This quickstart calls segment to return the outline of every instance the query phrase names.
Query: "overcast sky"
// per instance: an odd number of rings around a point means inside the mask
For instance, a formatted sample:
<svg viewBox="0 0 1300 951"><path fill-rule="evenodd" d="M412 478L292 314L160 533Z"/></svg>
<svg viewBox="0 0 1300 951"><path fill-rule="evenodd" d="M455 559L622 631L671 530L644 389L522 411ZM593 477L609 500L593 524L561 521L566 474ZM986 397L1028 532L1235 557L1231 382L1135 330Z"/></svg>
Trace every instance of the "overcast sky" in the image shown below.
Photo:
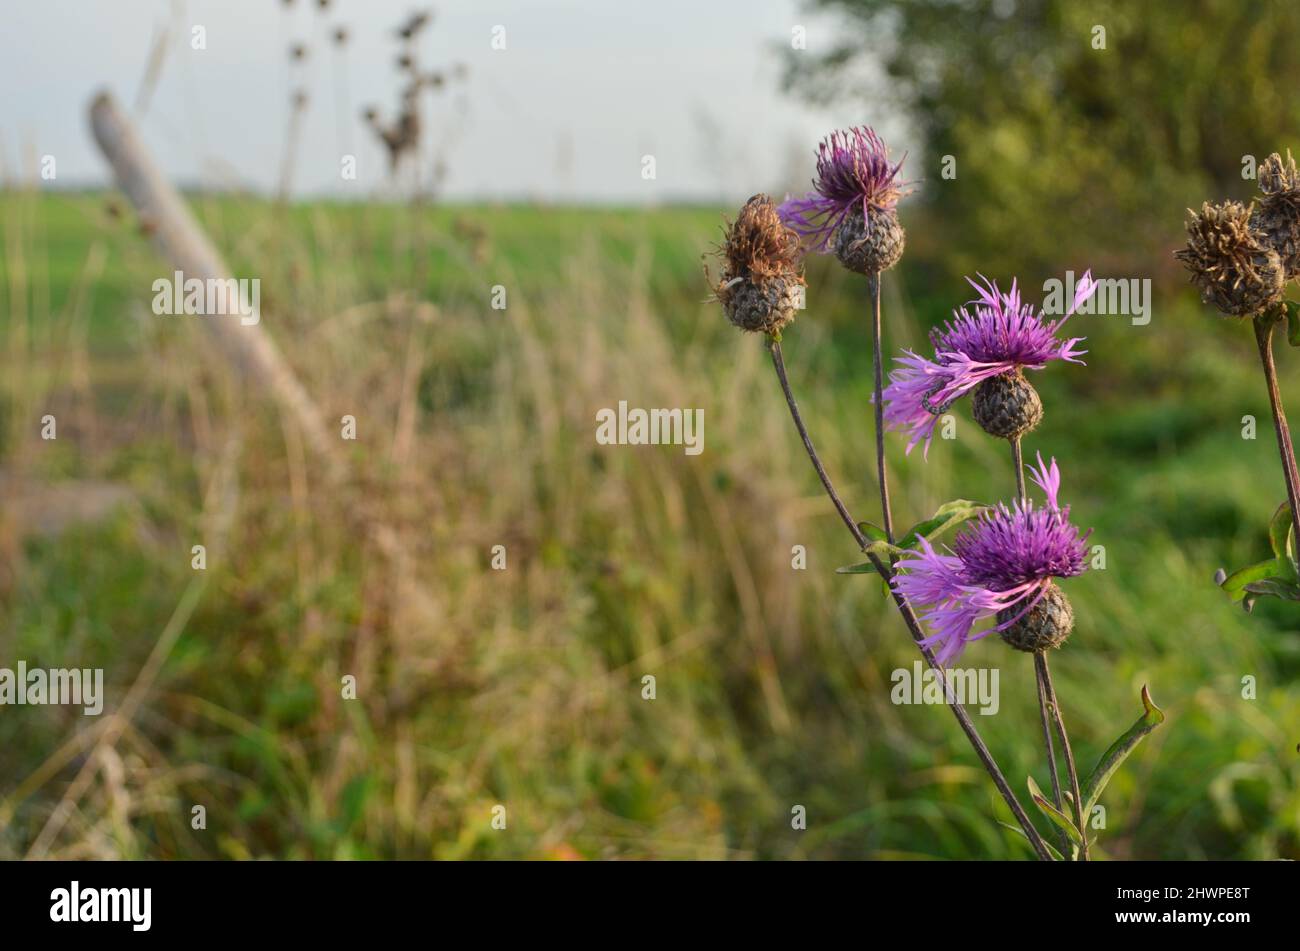
<svg viewBox="0 0 1300 951"><path fill-rule="evenodd" d="M166 171L184 182L275 191L284 166L291 90L302 87L310 93L291 181L295 194L369 195L387 187L385 154L361 119L363 106L376 105L386 120L397 110L400 83L394 29L411 11L433 7L434 23L419 37L417 59L428 68L466 64L467 78L424 100L426 170L433 166L435 140L446 161L443 193L451 197L637 202L677 199L742 200L759 189L775 190L808 177L816 141L833 127L871 122L887 134L897 131L885 115L866 116L851 105L829 111L809 107L780 92L781 48L790 48L793 27L803 26L810 53L829 42L837 24L805 14L794 0L442 0L332 0L325 14L310 0L56 0L7 3L0 47L0 167L11 177L43 155L54 155L59 185L105 182L105 170L86 128L85 105L94 91L107 85L125 106L134 108L156 36L170 28L159 82L140 120L147 142ZM291 69L287 50L298 41L310 48L305 64ZM346 25L351 37L341 52L328 39L335 26ZM341 157L356 155L356 181L343 180ZM641 176L646 154L655 157L654 181ZM502 26L505 50L491 44ZM192 48L201 26L206 49Z"/></svg>

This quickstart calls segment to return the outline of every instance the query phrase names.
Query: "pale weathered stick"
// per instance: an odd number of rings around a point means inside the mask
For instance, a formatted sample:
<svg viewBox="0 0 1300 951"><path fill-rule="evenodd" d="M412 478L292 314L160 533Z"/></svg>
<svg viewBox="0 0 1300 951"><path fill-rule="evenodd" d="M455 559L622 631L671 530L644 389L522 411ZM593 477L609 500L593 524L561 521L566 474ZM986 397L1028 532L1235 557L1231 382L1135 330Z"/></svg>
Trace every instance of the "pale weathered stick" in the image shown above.
<svg viewBox="0 0 1300 951"><path fill-rule="evenodd" d="M229 281L234 276L191 213L179 193L151 159L133 124L106 90L93 98L89 111L90 123L96 141L113 169L117 182L131 201L163 257L188 278ZM212 334L232 367L261 391L266 393L304 434L309 445L325 463L327 479L336 484L347 483L350 468L337 437L331 436L320 408L309 395L262 326L252 302L245 299L240 302L253 312L248 323L237 317L215 316L199 318ZM353 512L371 533L379 547L392 558L406 558L407 547L370 498L363 498ZM427 593L417 590L416 599L427 601Z"/></svg>
<svg viewBox="0 0 1300 951"><path fill-rule="evenodd" d="M153 162L132 123L107 91L99 93L91 103L89 115L94 138L112 167L119 186L128 196L162 256L189 279L230 281L233 275L176 190ZM338 440L329 438L321 413L260 323L260 314L254 313L249 324L231 316L210 316L199 318L212 334L234 367L267 392L301 429L314 449L334 465L340 465Z"/></svg>

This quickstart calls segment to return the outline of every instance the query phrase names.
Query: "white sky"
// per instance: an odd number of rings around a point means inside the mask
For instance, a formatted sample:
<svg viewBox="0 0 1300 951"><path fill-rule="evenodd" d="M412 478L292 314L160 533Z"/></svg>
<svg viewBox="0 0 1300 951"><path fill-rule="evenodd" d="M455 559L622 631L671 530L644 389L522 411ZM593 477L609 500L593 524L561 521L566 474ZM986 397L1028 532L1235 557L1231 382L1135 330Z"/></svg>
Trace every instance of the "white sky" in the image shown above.
<svg viewBox="0 0 1300 951"><path fill-rule="evenodd" d="M385 187L386 157L360 119L361 108L374 103L389 118L399 98L394 29L411 11L433 6L434 22L419 38L419 59L427 68L466 63L468 79L425 101L425 168L431 166L435 137L449 169L442 194L455 198L537 198L558 201L648 202L677 199L742 201L754 192L807 184L816 141L834 127L874 123L897 153L911 146L884 115L867 115L851 104L831 112L812 108L780 93L781 48L789 48L792 26L805 26L809 52L830 42L837 24L804 14L794 0L390 0L334 0L322 16L314 0L192 0L7 0L0 35L0 168L11 177L44 155L54 155L59 185L105 182L105 168L86 129L85 108L93 92L106 84L126 107L134 104L156 34L170 22L172 31L159 84L141 124L147 142L166 171L183 182L275 190L283 166L290 90L302 84L311 93L292 179L294 193L371 194ZM311 52L296 81L290 74L288 48L303 41ZM337 24L349 27L351 38L341 60L327 36ZM357 181L343 181L339 159L347 152L357 155ZM642 180L642 155L654 155L656 180ZM191 27L206 29L206 49L191 49ZM505 27L506 50L491 49L493 27Z"/></svg>

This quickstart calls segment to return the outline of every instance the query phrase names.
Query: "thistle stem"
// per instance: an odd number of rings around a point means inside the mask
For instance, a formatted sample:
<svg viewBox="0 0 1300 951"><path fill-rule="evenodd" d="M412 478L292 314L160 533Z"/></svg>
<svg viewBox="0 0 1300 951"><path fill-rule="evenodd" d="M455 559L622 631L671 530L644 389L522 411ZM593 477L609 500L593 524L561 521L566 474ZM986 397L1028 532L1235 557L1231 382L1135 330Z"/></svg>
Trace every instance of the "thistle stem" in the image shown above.
<svg viewBox="0 0 1300 951"><path fill-rule="evenodd" d="M1035 672L1038 702L1053 795L1054 806L1061 811L1063 802L1047 700L1047 691L1044 680L1044 668L1035 654ZM1017 487L1017 494L1022 503L1027 500L1021 441L1019 435L1010 439L1011 451ZM1068 850L1068 841L1064 844Z"/></svg>
<svg viewBox="0 0 1300 951"><path fill-rule="evenodd" d="M1042 674L1041 667L1035 659L1035 672L1041 720L1053 794L1053 802L1058 811L1063 809L1063 801L1056 758L1052 736L1050 716L1048 711L1047 696Z"/></svg>
<svg viewBox="0 0 1300 951"><path fill-rule="evenodd" d="M1016 819L1038 857L1049 862L1052 857L1041 836L1018 801L993 757L980 736L964 707L954 702L947 703L975 752ZM771 337L768 342L773 364L793 420L808 455L831 501L861 548L867 548L867 540L840 499L812 443L789 384L779 342ZM952 697L952 692L945 674L930 648L922 643L924 633L909 603L892 585L893 568L873 553L867 553L870 561L887 585L906 626L930 668L935 671L946 697Z"/></svg>
<svg viewBox="0 0 1300 951"><path fill-rule="evenodd" d="M1089 860L1086 828L1083 817L1081 795L1076 765L1054 688L1045 652L1040 651L1035 654L1035 662L1041 677L1049 708L1053 716L1057 732L1065 758L1072 796L1075 821L1080 834L1079 859L1085 862Z"/></svg>
<svg viewBox="0 0 1300 951"><path fill-rule="evenodd" d="M1278 384L1271 344L1274 325L1271 321L1266 322L1257 317L1254 321L1255 332L1261 361L1268 391L1280 457L1286 484L1296 544L1300 545L1300 476L1297 472L1297 464Z"/></svg>
<svg viewBox="0 0 1300 951"><path fill-rule="evenodd" d="M1016 436L1010 439L1012 456L1017 488L1017 496L1023 502L1027 500L1026 486L1024 476L1024 469L1020 436Z"/></svg>
<svg viewBox="0 0 1300 951"><path fill-rule="evenodd" d="M803 422L788 381L779 341L769 337L769 347L777 375L796 427L809 457L826 492L844 523L853 535L861 550L868 546L868 540L850 514L835 489L813 445L809 434Z"/></svg>
<svg viewBox="0 0 1300 951"><path fill-rule="evenodd" d="M867 276L872 309L872 332L874 379L874 417L878 482L881 500L883 526L889 543L894 543L894 536L885 457L882 392L883 388L882 332L880 298L880 272L873 272Z"/></svg>

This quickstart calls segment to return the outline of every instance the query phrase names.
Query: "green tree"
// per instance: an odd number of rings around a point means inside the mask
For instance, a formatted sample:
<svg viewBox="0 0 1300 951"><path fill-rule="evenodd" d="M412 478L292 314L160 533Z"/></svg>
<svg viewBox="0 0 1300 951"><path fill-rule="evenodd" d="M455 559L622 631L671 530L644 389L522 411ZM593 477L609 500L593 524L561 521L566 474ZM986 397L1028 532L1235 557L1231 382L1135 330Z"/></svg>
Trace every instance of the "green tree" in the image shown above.
<svg viewBox="0 0 1300 951"><path fill-rule="evenodd" d="M1294 144L1300 124L1300 3L1288 0L1245 3L1237 0L812 0L812 8L840 15L846 24L834 49L793 52L787 78L795 90L818 101L861 100L905 109L919 133L924 153L907 171L924 180L923 196L950 239L940 243L939 261L955 270L1006 273L1088 266L1105 275L1176 275L1170 250L1181 241L1184 209L1207 198L1251 197L1255 182L1243 179L1244 156L1263 157ZM883 67L884 82L862 83L863 67ZM941 178L943 156L955 159L956 179ZM878 121L869 107L862 121Z"/></svg>

